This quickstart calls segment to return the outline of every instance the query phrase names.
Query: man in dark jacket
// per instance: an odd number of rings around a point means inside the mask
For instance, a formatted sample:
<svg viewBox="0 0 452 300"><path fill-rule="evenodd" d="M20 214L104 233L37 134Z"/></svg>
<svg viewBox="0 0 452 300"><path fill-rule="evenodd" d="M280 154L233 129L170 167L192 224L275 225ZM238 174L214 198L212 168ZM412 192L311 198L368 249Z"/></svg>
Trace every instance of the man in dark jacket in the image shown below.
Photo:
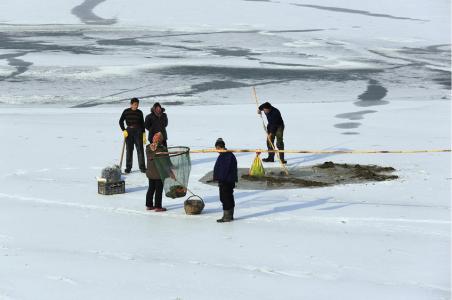
<svg viewBox="0 0 452 300"><path fill-rule="evenodd" d="M146 138L144 126L144 120L142 111L138 109L139 104L139 100L136 98L132 98L130 102L130 108L125 109L122 114L119 121L119 125L123 132L124 137L126 140L126 166L125 173L130 173L132 168L133 158L133 154L134 146L136 146L137 153L139 166L141 172L146 172L146 169L144 157L144 150L143 146L146 142ZM124 125L124 121L126 122L127 128Z"/></svg>
<svg viewBox="0 0 452 300"><path fill-rule="evenodd" d="M153 136L158 132L161 132L163 136L163 140L162 144L167 147L167 135L166 128L168 124L168 120L167 115L164 108L161 107L160 103L156 102L151 109L151 113L146 116L145 121L145 127L149 132L148 136L148 140L151 141L153 140Z"/></svg>
<svg viewBox="0 0 452 300"><path fill-rule="evenodd" d="M268 101L259 106L258 114L261 114L263 110L268 121L267 130L268 137L267 141L267 147L269 150L273 150L269 140L274 144L275 138L276 136L276 148L279 150L284 150L283 134L285 126L280 111L276 108L272 106ZM268 158L263 159L264 162L274 162L275 152L268 153ZM279 155L283 164L288 163L284 158L284 154L282 151Z"/></svg>
<svg viewBox="0 0 452 300"><path fill-rule="evenodd" d="M220 200L222 202L223 210L223 217L216 222L229 222L233 220L233 218L235 203L233 194L235 186L235 184L238 180L237 169L237 161L235 155L231 152L220 152L214 167L213 178L214 181L218 181ZM220 137L215 144L215 148L218 150L226 150L225 143Z"/></svg>

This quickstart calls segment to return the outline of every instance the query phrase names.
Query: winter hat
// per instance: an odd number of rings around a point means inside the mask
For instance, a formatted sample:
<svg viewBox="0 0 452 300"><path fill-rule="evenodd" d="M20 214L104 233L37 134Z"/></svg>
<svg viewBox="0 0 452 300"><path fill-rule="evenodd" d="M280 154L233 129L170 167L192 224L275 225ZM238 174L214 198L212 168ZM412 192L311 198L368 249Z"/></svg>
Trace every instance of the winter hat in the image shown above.
<svg viewBox="0 0 452 300"><path fill-rule="evenodd" d="M266 102L261 105L262 109L271 109L272 107L272 105L268 102Z"/></svg>
<svg viewBox="0 0 452 300"><path fill-rule="evenodd" d="M218 138L215 143L215 147L218 147L225 148L225 143L222 138Z"/></svg>
<svg viewBox="0 0 452 300"><path fill-rule="evenodd" d="M161 111L162 114L165 110L166 109L162 108L161 104L159 102L155 102L153 106L151 107L150 111L155 113L155 109L158 107L160 107Z"/></svg>
<svg viewBox="0 0 452 300"><path fill-rule="evenodd" d="M152 143L150 144L150 148L152 151L156 151L157 148L160 141L161 141L162 135L160 132L156 132L158 133L155 133L152 139Z"/></svg>

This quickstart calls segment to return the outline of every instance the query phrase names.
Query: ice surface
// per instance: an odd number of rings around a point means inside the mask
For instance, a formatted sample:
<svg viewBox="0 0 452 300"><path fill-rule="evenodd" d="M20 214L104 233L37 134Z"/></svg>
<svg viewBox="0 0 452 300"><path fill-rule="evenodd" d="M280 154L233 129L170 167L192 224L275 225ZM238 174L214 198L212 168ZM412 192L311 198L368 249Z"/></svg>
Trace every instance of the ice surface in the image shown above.
<svg viewBox="0 0 452 300"><path fill-rule="evenodd" d="M393 166L400 179L388 182L342 185L317 189L269 190L236 190L236 221L228 225L214 222L222 213L217 189L197 181L213 167L216 154L193 154L189 187L204 198L206 206L201 216L185 216L182 200L163 199L168 212L159 214L144 210L147 179L137 171L126 177L126 195L98 196L96 178L104 167L118 163L122 141L117 119L132 97L139 97L145 115L155 100L164 104L168 111L170 145L183 145L196 149L210 147L221 136L230 148L265 147L265 138L251 94L251 86L256 86L260 101L270 101L282 111L286 123L285 142L288 149L431 149L451 147L450 92L450 1L397 1L283 0L279 1L203 0L184 1L110 0L19 0L0 2L0 266L0 299L399 299L450 299L451 183L451 153L396 155L288 155L289 167L314 165L325 161ZM239 167L249 167L255 154L237 154Z"/></svg>
<svg viewBox="0 0 452 300"><path fill-rule="evenodd" d="M2 168L0 175L0 296L9 299L121 299L125 298L144 299L276 299L328 299L333 295L339 298L368 299L447 299L450 293L450 154L370 155L288 155L289 167L310 165L327 161L393 166L400 180L367 184L351 184L324 188L265 191L236 190L236 221L230 224L216 224L221 211L217 188L197 181L213 167L216 154L193 154L189 188L204 198L206 207L200 216L186 216L183 210L183 201L164 198L163 203L170 210L162 214L144 211L147 179L137 171L126 177L126 194L111 196L98 195L96 178L104 167L118 162L121 145L121 134L117 121L122 109L115 107L76 108L40 107L5 107L0 111ZM450 144L450 103L443 101L399 101L373 108L375 113L364 115L356 136L342 135L343 130L333 126L343 120L334 116L357 110L353 104L341 103L278 104L287 124L285 138L288 149L400 149L447 148ZM170 145L186 145L194 149L210 147L220 135L230 149L264 147L264 138L253 104L220 106L168 106ZM254 154L237 154L239 167L250 167ZM146 112L151 104L144 104L142 108Z"/></svg>
<svg viewBox="0 0 452 300"><path fill-rule="evenodd" d="M297 102L341 101L312 95L309 91L321 88L324 95L338 95L338 85L348 90L371 79L379 80L383 86L397 83L396 90L427 89L435 98L450 97L450 18L448 1L380 1L376 3L368 1L324 1L313 3L286 1L217 1L215 5L206 0L187 1L173 0L164 2L136 0L126 2L118 0L48 1L46 7L33 0L0 3L0 54L0 76L1 102L13 104L32 104L95 105L105 103L125 103L133 96L160 101L181 101L187 104L236 103L243 93L238 84L266 86L279 96L277 100L282 103ZM25 3L37 8L24 10ZM197 85L204 85L207 89L197 90Z"/></svg>

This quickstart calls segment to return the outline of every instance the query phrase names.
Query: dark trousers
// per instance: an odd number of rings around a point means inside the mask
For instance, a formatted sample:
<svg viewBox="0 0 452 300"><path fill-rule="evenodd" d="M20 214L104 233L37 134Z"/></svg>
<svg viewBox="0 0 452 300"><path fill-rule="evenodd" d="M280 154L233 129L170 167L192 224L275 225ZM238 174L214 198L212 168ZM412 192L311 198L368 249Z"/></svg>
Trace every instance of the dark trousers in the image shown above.
<svg viewBox="0 0 452 300"><path fill-rule="evenodd" d="M224 182L220 182L219 184L219 188L220 200L221 201L223 206L223 210L230 210L234 208L235 207L235 203L233 194L235 186L235 183Z"/></svg>
<svg viewBox="0 0 452 300"><path fill-rule="evenodd" d="M161 208L162 206L163 183L161 179L148 179L149 181L149 185L148 190L146 196L146 206L149 207L153 207ZM154 197L155 203L153 200Z"/></svg>
<svg viewBox="0 0 452 300"><path fill-rule="evenodd" d="M279 150L284 150L284 143L283 139L284 127L278 127L278 128L275 134L268 133L271 141L278 151ZM267 146L269 150L273 150L270 143L267 138ZM275 154L276 153L272 152L267 156L270 158L274 158ZM280 153L280 157L283 161L284 159L284 153ZM276 146L275 143L275 137L276 139Z"/></svg>
<svg viewBox="0 0 452 300"><path fill-rule="evenodd" d="M144 152L142 130L137 128L127 128L128 136L126 139L126 170L130 171L132 169L133 159L133 155L134 147L136 146L137 153L139 166L140 170L144 170L146 169L144 157Z"/></svg>

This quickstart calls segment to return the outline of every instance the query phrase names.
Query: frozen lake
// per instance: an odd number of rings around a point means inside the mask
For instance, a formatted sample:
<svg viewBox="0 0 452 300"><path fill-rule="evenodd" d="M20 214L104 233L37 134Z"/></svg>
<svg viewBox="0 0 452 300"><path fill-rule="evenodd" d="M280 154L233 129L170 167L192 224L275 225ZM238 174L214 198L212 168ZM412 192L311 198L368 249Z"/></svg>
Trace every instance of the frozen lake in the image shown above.
<svg viewBox="0 0 452 300"><path fill-rule="evenodd" d="M282 103L355 101L363 93L368 99L411 100L450 99L450 22L448 1L380 1L378 5L367 1L348 1L345 8L332 0L315 4L297 3L286 1L217 1L215 7L208 0L186 1L167 1L163 4L134 0L125 3L121 1L50 1L48 6L39 5L37 0L0 3L0 103L13 104L60 104L66 106L85 106L103 103L124 103L134 96L151 101L157 100L171 104L243 104L250 100L249 86L257 86L274 102ZM33 10L23 10L24 4L33 5ZM372 83L378 87L365 94Z"/></svg>
<svg viewBox="0 0 452 300"><path fill-rule="evenodd" d="M141 98L140 107L146 115L154 101L162 102L169 116L169 145L184 145L195 149L210 148L218 137L224 137L228 148L265 148L264 134L250 88L256 86L261 101L269 101L281 110L286 126L284 137L287 149L330 150L392 150L451 149L451 56L450 1L402 0L363 1L235 0L207 1L85 0L19 0L0 2L0 270L0 300L48 299L348 299L372 299L448 300L451 294L451 153L355 155L287 154L289 168L307 167L327 161L352 164L371 164L394 167L398 179L384 182L346 184L317 188L274 190L236 189L236 221L226 225L214 222L222 214L217 188L198 181L213 168L216 154L193 154L189 188L203 197L207 207L200 216L185 216L181 200L162 199L168 210L164 215L144 210L147 179L136 170L126 177L126 194L111 196L98 195L96 179L102 168L118 163L123 138L117 120L132 96ZM255 154L237 154L239 168L249 168Z"/></svg>
<svg viewBox="0 0 452 300"><path fill-rule="evenodd" d="M126 177L126 194L110 196L98 195L96 179L102 168L118 162L122 135L116 124L119 114L118 108L97 106L80 109L46 107L34 108L3 108L0 112L0 137L4 144L0 151L2 162L0 176L0 299L213 299L328 299L332 297L352 299L448 299L450 292L450 153L354 155L287 154L288 168L312 165L325 162L372 164L395 167L398 180L314 188L271 190L236 189L235 221L228 224L215 223L221 212L217 187L198 182L213 166L216 154L193 154L189 188L204 198L207 205L200 216L185 216L181 199L162 199L168 211L163 214L145 211L146 178L136 170ZM335 127L337 120L334 116L355 106L351 103L304 103L279 105L287 125L285 137L287 146L292 149L440 149L450 145L450 103L443 101L399 101L379 108L379 113L371 114L357 130L360 135L342 135L343 129ZM230 149L264 147L262 129L253 104L245 105L178 106L168 108L170 145L181 144L195 149L211 147L218 136L222 136ZM250 168L254 153L237 154L239 168Z"/></svg>

